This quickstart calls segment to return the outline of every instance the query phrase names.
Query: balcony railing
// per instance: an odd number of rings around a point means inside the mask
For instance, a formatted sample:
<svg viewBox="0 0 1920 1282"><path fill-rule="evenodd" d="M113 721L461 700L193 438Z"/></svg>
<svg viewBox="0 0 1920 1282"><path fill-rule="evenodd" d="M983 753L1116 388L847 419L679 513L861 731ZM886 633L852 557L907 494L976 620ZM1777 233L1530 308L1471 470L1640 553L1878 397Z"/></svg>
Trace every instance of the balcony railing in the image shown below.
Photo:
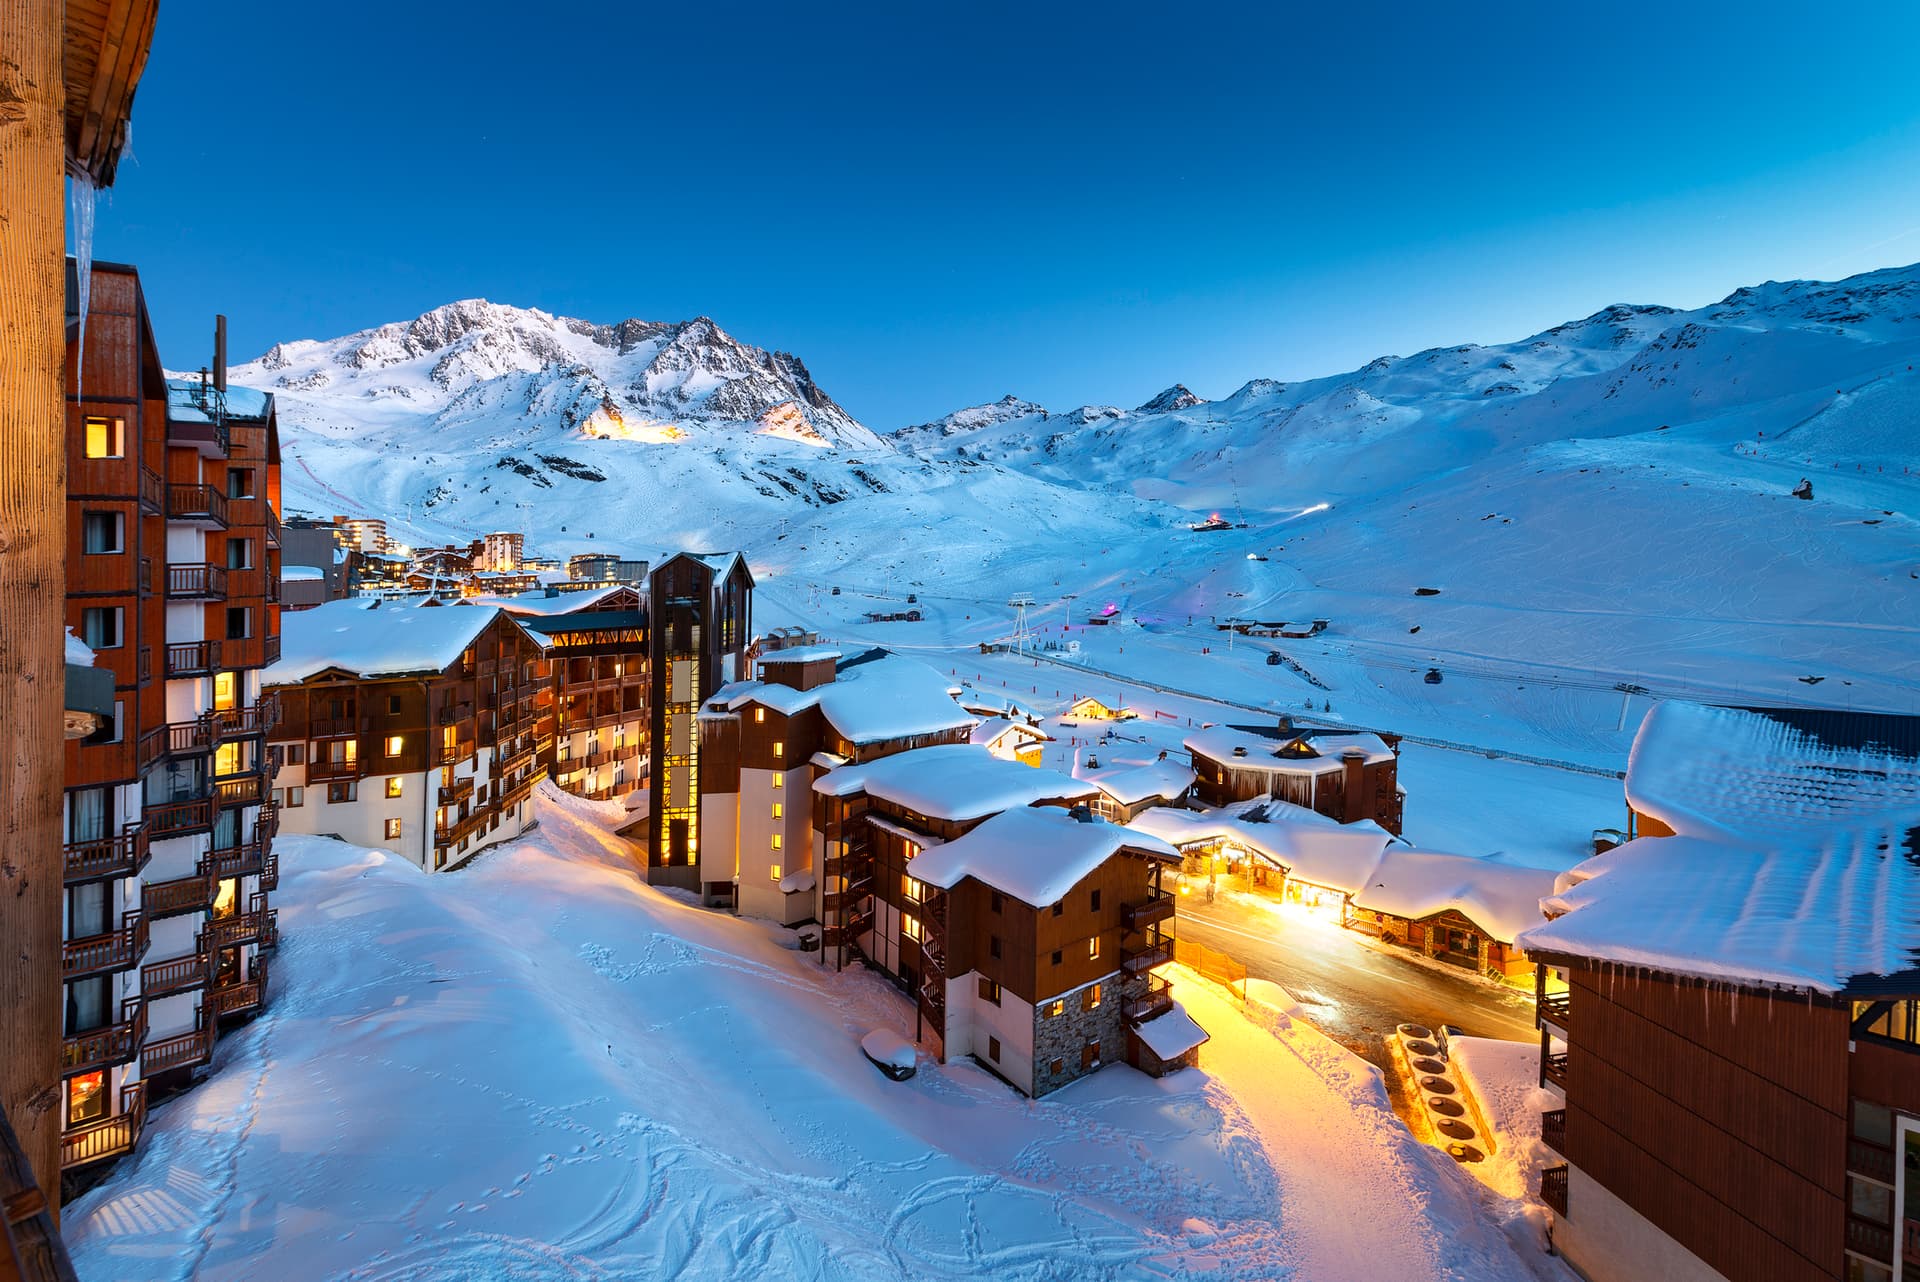
<svg viewBox="0 0 1920 1282"><path fill-rule="evenodd" d="M264 733L271 728L274 717L273 706L263 699L259 702L228 709L215 709L203 714L215 741Z"/></svg>
<svg viewBox="0 0 1920 1282"><path fill-rule="evenodd" d="M139 488L139 506L145 512L152 515L163 515L164 509L166 487L162 478L157 472L143 464L140 469Z"/></svg>
<svg viewBox="0 0 1920 1282"><path fill-rule="evenodd" d="M267 980L266 963L256 955L252 965L252 977L245 981L214 989L212 996L215 1012L221 1016L235 1015L257 1010L263 1006Z"/></svg>
<svg viewBox="0 0 1920 1282"><path fill-rule="evenodd" d="M234 914L214 921L211 926L211 936L215 949L223 949L257 941L261 926L260 914L256 912Z"/></svg>
<svg viewBox="0 0 1920 1282"><path fill-rule="evenodd" d="M1895 1183L1895 1166L1893 1152L1857 1139L1850 1139L1848 1145L1848 1156L1847 1167L1849 1171L1865 1175L1888 1185Z"/></svg>
<svg viewBox="0 0 1920 1282"><path fill-rule="evenodd" d="M171 1070L207 1063L211 1058L215 1032L214 1023L202 1014L195 1028L184 1033L147 1043L142 1052L142 1070L144 1075L150 1076Z"/></svg>
<svg viewBox="0 0 1920 1282"><path fill-rule="evenodd" d="M439 803L445 805L455 805L471 796L474 789L474 779L470 776L456 776L451 784L440 787L438 794Z"/></svg>
<svg viewBox="0 0 1920 1282"><path fill-rule="evenodd" d="M280 518L270 505L266 508L267 518L267 525L266 541L269 547L281 547L282 526Z"/></svg>
<svg viewBox="0 0 1920 1282"><path fill-rule="evenodd" d="M276 631L262 638L262 645L263 665L271 665L280 659L282 652L282 635Z"/></svg>
<svg viewBox="0 0 1920 1282"><path fill-rule="evenodd" d="M1143 900L1123 904L1121 910L1122 926L1129 931L1142 930L1151 925L1172 918L1175 913L1175 898L1163 890L1156 890Z"/></svg>
<svg viewBox="0 0 1920 1282"><path fill-rule="evenodd" d="M138 1055L147 1030L147 1008L144 1000L137 996L123 1002L121 1020L111 1025L66 1037L63 1044L63 1074L70 1075L130 1061Z"/></svg>
<svg viewBox="0 0 1920 1282"><path fill-rule="evenodd" d="M1569 1054L1563 1053L1542 1055L1542 1075L1544 1082L1558 1086L1563 1092L1567 1089L1569 1074Z"/></svg>
<svg viewBox="0 0 1920 1282"><path fill-rule="evenodd" d="M141 1082L121 1088L121 1113L65 1132L61 1136L61 1166L63 1171L129 1152L134 1147L143 1128L145 1111L145 1083Z"/></svg>
<svg viewBox="0 0 1920 1282"><path fill-rule="evenodd" d="M1845 1238L1846 1248L1883 1262L1892 1263L1895 1235L1891 1227L1870 1222L1849 1214L1846 1221Z"/></svg>
<svg viewBox="0 0 1920 1282"><path fill-rule="evenodd" d="M321 759L312 759L307 766L307 775L309 783L338 780L350 780L362 777L362 769L357 759L336 761Z"/></svg>
<svg viewBox="0 0 1920 1282"><path fill-rule="evenodd" d="M277 919L277 909L270 908L265 910L262 917L258 948L265 951L271 951L277 949L279 942Z"/></svg>
<svg viewBox="0 0 1920 1282"><path fill-rule="evenodd" d="M217 880L210 865L204 861L193 874L172 880L146 883L142 892L142 909L151 918L171 917L185 912L204 911L212 905L217 889Z"/></svg>
<svg viewBox="0 0 1920 1282"><path fill-rule="evenodd" d="M469 739L450 744L442 744L438 754L438 763L444 765L454 764L469 759L475 754L476 744L474 740Z"/></svg>
<svg viewBox="0 0 1920 1282"><path fill-rule="evenodd" d="M210 829L213 822L213 801L211 797L199 797L147 806L143 814L150 833L153 837L168 837Z"/></svg>
<svg viewBox="0 0 1920 1282"><path fill-rule="evenodd" d="M138 911L124 914L121 928L98 935L66 941L63 947L63 974L68 979L130 968L144 955L149 943L149 926L145 916Z"/></svg>
<svg viewBox="0 0 1920 1282"><path fill-rule="evenodd" d="M165 755L168 739L168 729L164 724L144 732L138 742L136 755L139 769L143 772L155 762Z"/></svg>
<svg viewBox="0 0 1920 1282"><path fill-rule="evenodd" d="M221 666L221 644L217 639L169 644L166 648L166 667L168 677L184 677L208 675Z"/></svg>
<svg viewBox="0 0 1920 1282"><path fill-rule="evenodd" d="M67 842L64 847L65 880L68 884L135 875L145 867L150 855L147 831L143 823L126 825L118 835L91 841Z"/></svg>
<svg viewBox="0 0 1920 1282"><path fill-rule="evenodd" d="M1542 1113L1542 1139L1553 1150L1564 1155L1565 1147L1567 1116L1566 1109L1562 1108Z"/></svg>
<svg viewBox="0 0 1920 1282"><path fill-rule="evenodd" d="M228 501L226 496L213 486L202 484L172 484L167 487L167 515L170 520L189 521L217 526L223 529L228 526Z"/></svg>
<svg viewBox="0 0 1920 1282"><path fill-rule="evenodd" d="M213 955L206 952L195 953L148 964L142 968L142 994L149 1000L207 986L213 979Z"/></svg>
<svg viewBox="0 0 1920 1282"><path fill-rule="evenodd" d="M470 701L442 706L436 715L436 723L442 726L454 725L461 721L470 720L474 717L474 706Z"/></svg>
<svg viewBox="0 0 1920 1282"><path fill-rule="evenodd" d="M215 795L217 803L222 809L258 804L263 800L264 790L261 776L257 773L215 780Z"/></svg>
<svg viewBox="0 0 1920 1282"><path fill-rule="evenodd" d="M1127 999L1123 1007L1123 1013L1126 1019L1135 1024L1143 1023L1171 1009L1174 1003L1170 984L1159 977L1150 975L1145 993Z"/></svg>
<svg viewBox="0 0 1920 1282"><path fill-rule="evenodd" d="M1140 947L1122 947L1122 971L1130 975L1139 974L1162 965L1170 964L1174 959L1174 948L1172 939L1159 939Z"/></svg>
<svg viewBox="0 0 1920 1282"><path fill-rule="evenodd" d="M1564 1165L1544 1169L1541 1174L1540 1196L1542 1201L1557 1214L1563 1217L1568 1216L1568 1168Z"/></svg>
<svg viewBox="0 0 1920 1282"><path fill-rule="evenodd" d="M167 726L168 736L167 749L169 753L176 755L202 754L211 751L214 744L210 727L203 717L192 721L171 723Z"/></svg>
<svg viewBox="0 0 1920 1282"><path fill-rule="evenodd" d="M1571 997L1569 992L1562 992L1542 997L1537 1004L1537 1012L1540 1020L1551 1024L1564 1032L1572 1031L1570 1022Z"/></svg>
<svg viewBox="0 0 1920 1282"><path fill-rule="evenodd" d="M167 566L167 597L174 599L223 599L227 591L227 577L225 568L205 563L192 563Z"/></svg>

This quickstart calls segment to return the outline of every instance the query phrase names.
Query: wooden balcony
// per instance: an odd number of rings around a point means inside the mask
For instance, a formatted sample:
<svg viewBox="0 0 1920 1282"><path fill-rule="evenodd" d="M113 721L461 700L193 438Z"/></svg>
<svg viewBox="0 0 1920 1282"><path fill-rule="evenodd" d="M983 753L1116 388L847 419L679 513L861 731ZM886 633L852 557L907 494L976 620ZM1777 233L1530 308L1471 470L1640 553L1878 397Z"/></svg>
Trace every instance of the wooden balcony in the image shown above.
<svg viewBox="0 0 1920 1282"><path fill-rule="evenodd" d="M146 883L142 892L142 910L150 919L166 918L189 912L204 912L212 906L217 890L217 880L209 863L204 860L194 874L172 880Z"/></svg>
<svg viewBox="0 0 1920 1282"><path fill-rule="evenodd" d="M279 942L276 908L270 908L263 911L258 947L262 951L270 951L277 949Z"/></svg>
<svg viewBox="0 0 1920 1282"><path fill-rule="evenodd" d="M258 840L237 846L216 848L209 857L216 877L220 879L262 875L266 860L265 844Z"/></svg>
<svg viewBox="0 0 1920 1282"><path fill-rule="evenodd" d="M1174 959L1174 946L1172 940L1163 938L1138 946L1123 946L1121 952L1123 973L1130 975L1141 974L1163 965L1171 964Z"/></svg>
<svg viewBox="0 0 1920 1282"><path fill-rule="evenodd" d="M1123 1007L1123 1015L1129 1022L1138 1025L1170 1010L1174 1004L1171 986L1167 981L1157 976L1149 975L1147 985L1143 992L1127 998Z"/></svg>
<svg viewBox="0 0 1920 1282"><path fill-rule="evenodd" d="M214 810L212 797L200 797L147 806L143 813L151 837L160 838L208 830L212 827Z"/></svg>
<svg viewBox="0 0 1920 1282"><path fill-rule="evenodd" d="M1567 1090L1569 1074L1569 1055L1563 1052L1556 1054L1547 1054L1542 1056L1541 1072L1543 1084L1551 1084L1557 1086L1563 1093Z"/></svg>
<svg viewBox="0 0 1920 1282"><path fill-rule="evenodd" d="M1157 890L1142 900L1123 904L1121 911L1122 926L1129 932L1142 930L1151 925L1171 919L1175 914L1175 897L1163 891Z"/></svg>
<svg viewBox="0 0 1920 1282"><path fill-rule="evenodd" d="M63 1043L62 1073L67 1076L132 1061L139 1053L147 1030L147 1008L144 1000L138 995L123 1002L121 1020L111 1025L66 1037Z"/></svg>
<svg viewBox="0 0 1920 1282"><path fill-rule="evenodd" d="M1892 1151L1857 1139L1849 1139L1847 1170L1865 1175L1888 1185L1895 1184L1895 1163Z"/></svg>
<svg viewBox="0 0 1920 1282"><path fill-rule="evenodd" d="M213 710L203 715L213 742L266 733L272 726L274 718L274 705L264 699L256 703L230 709Z"/></svg>
<svg viewBox="0 0 1920 1282"><path fill-rule="evenodd" d="M213 979L213 955L207 952L197 952L192 954L149 964L142 968L142 996L149 1000L206 987Z"/></svg>
<svg viewBox="0 0 1920 1282"><path fill-rule="evenodd" d="M221 643L215 639L191 642L170 644L166 647L166 672L169 677L188 677L209 675L221 666Z"/></svg>
<svg viewBox="0 0 1920 1282"><path fill-rule="evenodd" d="M1562 992L1542 997L1537 1004L1537 1014L1539 1022L1550 1024L1564 1033L1571 1031L1570 1015L1571 1003L1570 992Z"/></svg>
<svg viewBox="0 0 1920 1282"><path fill-rule="evenodd" d="M212 995L215 1012L222 1017L256 1012L264 1006L267 978L267 969L264 961L256 956L252 965L252 977L247 980L214 989Z"/></svg>
<svg viewBox="0 0 1920 1282"><path fill-rule="evenodd" d="M1564 1165L1544 1169L1541 1174L1540 1201L1562 1217L1568 1216L1568 1168Z"/></svg>
<svg viewBox="0 0 1920 1282"><path fill-rule="evenodd" d="M221 809L260 804L263 799L265 791L261 774L256 773L215 780L215 801Z"/></svg>
<svg viewBox="0 0 1920 1282"><path fill-rule="evenodd" d="M471 720L474 715L474 704L469 701L463 701L456 704L449 704L441 707L436 715L436 724L443 726L455 725L463 721Z"/></svg>
<svg viewBox="0 0 1920 1282"><path fill-rule="evenodd" d="M129 1152L137 1143L143 1128L145 1113L145 1083L141 1082L123 1088L121 1094L121 1113L66 1131L61 1135L61 1168L63 1172Z"/></svg>
<svg viewBox="0 0 1920 1282"><path fill-rule="evenodd" d="M138 769L144 772L155 762L165 755L168 739L168 728L162 725L143 732L137 744L136 758Z"/></svg>
<svg viewBox="0 0 1920 1282"><path fill-rule="evenodd" d="M1847 1248L1880 1261L1892 1263L1895 1241L1895 1232L1891 1227L1870 1222L1849 1214L1846 1221L1845 1242Z"/></svg>
<svg viewBox="0 0 1920 1282"><path fill-rule="evenodd" d="M257 941L261 927L261 918L259 912L233 913L232 915L212 921L209 931L215 950L223 949Z"/></svg>
<svg viewBox="0 0 1920 1282"><path fill-rule="evenodd" d="M1562 1108L1542 1113L1542 1140L1553 1150L1564 1155L1567 1117L1566 1109Z"/></svg>
<svg viewBox="0 0 1920 1282"><path fill-rule="evenodd" d="M148 834L144 823L126 825L118 835L92 841L70 842L64 844L64 880L68 885L137 875L147 864L150 857Z"/></svg>
<svg viewBox="0 0 1920 1282"><path fill-rule="evenodd" d="M124 914L121 928L103 934L67 941L63 944L63 976L68 980L128 969L139 962L149 946L149 923L140 911Z"/></svg>
<svg viewBox="0 0 1920 1282"><path fill-rule="evenodd" d="M472 739L465 739L452 744L444 744L440 747L437 758L438 764L445 765L455 764L472 758L476 751L476 742Z"/></svg>
<svg viewBox="0 0 1920 1282"><path fill-rule="evenodd" d="M225 598L227 590L226 568L204 563L190 563L167 566L167 597L178 600L220 600Z"/></svg>
<svg viewBox="0 0 1920 1282"><path fill-rule="evenodd" d="M171 521L224 530L228 527L228 501L226 496L213 486L202 484L172 484L167 487L167 518Z"/></svg>
<svg viewBox="0 0 1920 1282"><path fill-rule="evenodd" d="M190 1067L210 1062L215 1036L215 1023L202 1015L193 1029L181 1034L147 1043L142 1052L142 1072L146 1077L172 1070Z"/></svg>
<svg viewBox="0 0 1920 1282"><path fill-rule="evenodd" d="M143 464L140 468L138 503L142 512L149 515L163 515L165 507L166 486L159 473Z"/></svg>
<svg viewBox="0 0 1920 1282"><path fill-rule="evenodd" d="M456 776L451 784L440 786L438 793L438 803L445 805L456 805L472 796L474 789L474 779L470 776Z"/></svg>
<svg viewBox="0 0 1920 1282"><path fill-rule="evenodd" d="M309 784L341 780L355 780L364 776L359 760L335 761L311 758L306 768Z"/></svg>

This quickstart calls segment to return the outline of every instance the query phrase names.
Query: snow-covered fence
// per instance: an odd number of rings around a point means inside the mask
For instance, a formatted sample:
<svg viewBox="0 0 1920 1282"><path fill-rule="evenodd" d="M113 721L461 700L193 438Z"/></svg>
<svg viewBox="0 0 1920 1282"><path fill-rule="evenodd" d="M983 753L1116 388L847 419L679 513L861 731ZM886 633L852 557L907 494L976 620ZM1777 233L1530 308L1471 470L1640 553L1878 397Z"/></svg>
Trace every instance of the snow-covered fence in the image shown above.
<svg viewBox="0 0 1920 1282"><path fill-rule="evenodd" d="M1228 988L1244 1001L1245 984L1248 974L1247 967L1229 955L1194 941L1175 939L1175 961L1188 969Z"/></svg>

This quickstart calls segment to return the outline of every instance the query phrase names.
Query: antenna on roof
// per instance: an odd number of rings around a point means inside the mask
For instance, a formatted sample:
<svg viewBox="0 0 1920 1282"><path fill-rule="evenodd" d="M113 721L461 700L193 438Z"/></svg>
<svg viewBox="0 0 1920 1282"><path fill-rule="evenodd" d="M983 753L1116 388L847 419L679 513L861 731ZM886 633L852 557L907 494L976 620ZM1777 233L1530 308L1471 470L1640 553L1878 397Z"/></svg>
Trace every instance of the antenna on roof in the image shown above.
<svg viewBox="0 0 1920 1282"><path fill-rule="evenodd" d="M227 317L223 314L217 314L215 326L213 374L212 379L214 388L222 394L227 390Z"/></svg>

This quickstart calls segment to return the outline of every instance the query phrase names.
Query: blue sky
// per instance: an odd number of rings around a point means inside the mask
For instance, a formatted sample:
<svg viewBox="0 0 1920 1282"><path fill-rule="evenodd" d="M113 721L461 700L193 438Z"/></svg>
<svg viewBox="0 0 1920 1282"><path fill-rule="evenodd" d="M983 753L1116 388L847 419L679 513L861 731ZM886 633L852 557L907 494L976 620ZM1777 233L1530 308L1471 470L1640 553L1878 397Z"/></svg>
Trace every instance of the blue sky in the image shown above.
<svg viewBox="0 0 1920 1282"><path fill-rule="evenodd" d="M192 368L207 359L213 311L229 313L236 361L285 338L336 336L473 295L602 321L712 316L742 340L800 354L827 390L871 426L887 429L1011 392L1061 409L1085 402L1134 405L1175 380L1217 398L1254 375L1298 380L1441 344L1511 340L1619 301L1696 306L1763 279L1831 277L1920 259L1920 99L1910 57L1920 42L1920 5L1860 4L1823 18L1806 5L1674 5L1631 13L1602 6L1252 6L962 4L505 5L274 5L205 1L165 5L134 115L134 156L100 206L94 253L140 266L167 363Z"/></svg>

